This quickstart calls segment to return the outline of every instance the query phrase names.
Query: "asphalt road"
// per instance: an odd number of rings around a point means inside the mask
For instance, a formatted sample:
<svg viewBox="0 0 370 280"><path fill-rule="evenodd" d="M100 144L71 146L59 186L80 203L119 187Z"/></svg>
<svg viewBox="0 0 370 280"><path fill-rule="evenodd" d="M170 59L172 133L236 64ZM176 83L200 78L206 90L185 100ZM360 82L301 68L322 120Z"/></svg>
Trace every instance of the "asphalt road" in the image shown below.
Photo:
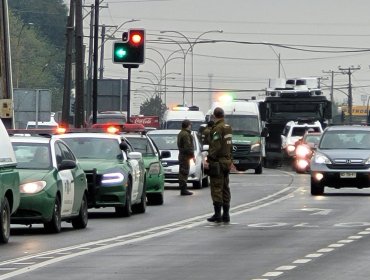
<svg viewBox="0 0 370 280"><path fill-rule="evenodd" d="M129 218L116 218L111 208L90 211L88 229L75 231L70 224L64 222L61 234L45 234L42 227L35 226L30 229L23 226L12 226L10 243L0 247L0 279L109 279L171 280L246 279L250 280L273 279L339 279L369 279L370 239L370 189L325 189L325 196L311 197L309 189L309 174L296 174L287 169L264 169L263 175L256 175L250 172L231 175L232 202L231 209L231 225L214 225L205 221L213 213L209 188L194 190L195 195L187 197L180 196L178 189L171 187L166 189L164 206L149 206L145 214L134 215Z"/></svg>

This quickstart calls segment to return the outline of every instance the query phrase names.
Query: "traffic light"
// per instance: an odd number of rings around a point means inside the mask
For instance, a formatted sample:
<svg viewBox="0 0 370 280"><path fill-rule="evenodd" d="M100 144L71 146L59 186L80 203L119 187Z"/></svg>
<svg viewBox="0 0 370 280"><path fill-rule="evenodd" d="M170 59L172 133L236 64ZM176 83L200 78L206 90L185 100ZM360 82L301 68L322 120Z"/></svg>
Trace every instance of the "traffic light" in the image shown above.
<svg viewBox="0 0 370 280"><path fill-rule="evenodd" d="M113 49L113 63L122 64L131 64L136 65L145 63L145 29L130 29L128 32L123 34L123 41L118 41L114 42Z"/></svg>

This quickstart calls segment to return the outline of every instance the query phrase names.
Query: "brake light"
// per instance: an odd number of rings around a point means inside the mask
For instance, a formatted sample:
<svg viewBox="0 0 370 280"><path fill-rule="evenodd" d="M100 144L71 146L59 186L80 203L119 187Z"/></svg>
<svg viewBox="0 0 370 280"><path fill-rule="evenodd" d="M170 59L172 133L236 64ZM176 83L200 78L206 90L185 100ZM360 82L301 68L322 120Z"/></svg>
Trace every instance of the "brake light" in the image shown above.
<svg viewBox="0 0 370 280"><path fill-rule="evenodd" d="M67 129L64 127L58 127L55 132L57 133L55 134L65 134Z"/></svg>
<svg viewBox="0 0 370 280"><path fill-rule="evenodd" d="M106 128L106 132L111 134L115 134L119 132L119 128L118 128L114 126L110 126Z"/></svg>

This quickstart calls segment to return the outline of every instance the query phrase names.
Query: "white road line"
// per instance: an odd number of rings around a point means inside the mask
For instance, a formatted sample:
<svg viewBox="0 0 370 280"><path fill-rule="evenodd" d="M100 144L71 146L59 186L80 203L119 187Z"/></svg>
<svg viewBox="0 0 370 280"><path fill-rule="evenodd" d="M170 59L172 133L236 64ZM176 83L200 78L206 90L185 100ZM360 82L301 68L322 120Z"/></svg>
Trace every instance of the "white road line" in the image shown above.
<svg viewBox="0 0 370 280"><path fill-rule="evenodd" d="M275 269L276 270L281 271L279 270L283 271L286 271L291 270L297 267L295 266L281 266Z"/></svg>
<svg viewBox="0 0 370 280"><path fill-rule="evenodd" d="M332 244L327 247L332 248L339 248L343 246L344 246L344 244L340 244L336 243L334 244Z"/></svg>
<svg viewBox="0 0 370 280"><path fill-rule="evenodd" d="M351 240L345 239L347 240L341 240L337 242L340 243L347 243L345 244L350 243L351 243L355 240Z"/></svg>
<svg viewBox="0 0 370 280"><path fill-rule="evenodd" d="M326 253L331 252L335 249L331 248L324 248L316 251L319 253Z"/></svg>
<svg viewBox="0 0 370 280"><path fill-rule="evenodd" d="M355 240L363 238L363 236L351 236L347 238L352 239L354 239Z"/></svg>
<svg viewBox="0 0 370 280"><path fill-rule="evenodd" d="M295 264L304 264L309 262L313 260L311 259L298 259L293 262Z"/></svg>
<svg viewBox="0 0 370 280"><path fill-rule="evenodd" d="M308 258L317 258L322 256L324 254L309 254L304 257Z"/></svg>
<svg viewBox="0 0 370 280"><path fill-rule="evenodd" d="M365 235L369 235L370 233L370 231L362 231L357 234Z"/></svg>
<svg viewBox="0 0 370 280"><path fill-rule="evenodd" d="M270 272L266 273L263 275L261 276L266 277L274 277L282 275L284 272Z"/></svg>

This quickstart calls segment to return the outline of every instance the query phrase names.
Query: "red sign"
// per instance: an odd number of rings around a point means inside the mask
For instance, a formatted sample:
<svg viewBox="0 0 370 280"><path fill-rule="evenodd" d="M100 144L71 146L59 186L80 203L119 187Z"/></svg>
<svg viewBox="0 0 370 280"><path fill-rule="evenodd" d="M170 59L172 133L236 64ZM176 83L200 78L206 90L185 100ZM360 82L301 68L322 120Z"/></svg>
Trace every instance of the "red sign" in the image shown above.
<svg viewBox="0 0 370 280"><path fill-rule="evenodd" d="M137 124L141 124L145 127L150 127L159 128L159 117L157 116L131 116L131 122Z"/></svg>

